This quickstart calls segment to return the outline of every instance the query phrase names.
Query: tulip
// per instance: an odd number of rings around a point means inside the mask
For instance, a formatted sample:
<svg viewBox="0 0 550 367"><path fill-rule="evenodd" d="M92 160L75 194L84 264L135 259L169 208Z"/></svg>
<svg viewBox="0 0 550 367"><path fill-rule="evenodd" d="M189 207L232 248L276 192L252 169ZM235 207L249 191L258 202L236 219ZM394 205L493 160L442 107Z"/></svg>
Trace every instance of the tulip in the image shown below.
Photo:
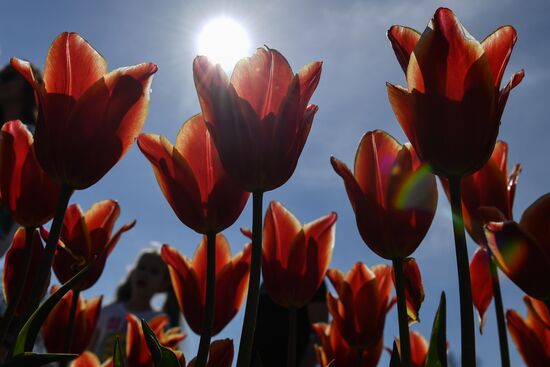
<svg viewBox="0 0 550 367"><path fill-rule="evenodd" d="M392 260L396 258L404 259L414 252L428 231L434 216L437 203L437 190L434 176L428 172L418 159L410 144L402 145L384 131L377 130L364 134L356 153L354 175L345 164L332 156L331 161L334 170L343 178L350 201L355 213L358 229L365 243L377 254L386 259Z"/></svg>
<svg viewBox="0 0 550 367"><path fill-rule="evenodd" d="M264 227L264 237L262 259L263 280L267 291L272 300L283 307L297 309L302 307L308 303L320 286L329 266L335 239L335 226L337 215L333 212L312 222L302 225L293 214L280 203L276 201L272 201L266 213Z"/></svg>
<svg viewBox="0 0 550 367"><path fill-rule="evenodd" d="M425 367L429 347L428 343L424 337L420 333L416 332L411 332L410 335L411 359L411 367ZM398 348L401 346L398 339L397 344Z"/></svg>
<svg viewBox="0 0 550 367"><path fill-rule="evenodd" d="M46 58L43 81L38 81L33 74L30 63L13 57L10 63L34 88L39 110L35 136L36 155L42 167L54 179L73 189L84 189L94 184L116 164L128 150L142 128L147 114L151 80L158 67L153 64L142 64L130 67L120 68L108 73L106 60L85 40L75 33L62 33L53 41Z"/></svg>
<svg viewBox="0 0 550 367"><path fill-rule="evenodd" d="M62 283L66 282L91 262L95 263L74 289L83 290L90 288L98 279L102 273L108 256L113 250L122 234L132 228L135 224L135 220L124 225L112 235L113 228L120 214L120 207L115 200L106 200L95 203L85 214L77 203L68 207L62 226L60 240L57 247L53 263L53 268L56 276ZM42 233L46 239L49 235L45 229Z"/></svg>
<svg viewBox="0 0 550 367"><path fill-rule="evenodd" d="M142 152L151 163L161 189L168 202L178 217L185 225L202 234L221 232L235 222L244 208L249 195L241 190L237 185L226 173L221 164L217 150L207 129L201 113L189 119L181 128L176 138L176 146L172 145L164 136L149 134L141 134L138 139L138 145Z"/></svg>
<svg viewBox="0 0 550 367"><path fill-rule="evenodd" d="M393 26L387 33L406 76L408 89L388 83L388 96L393 110L400 124L421 159L429 164L436 173L445 177L465 176L478 170L489 158L495 143L502 114L510 92L523 78L523 71L518 71L501 91L500 86L504 72L517 37L515 29L510 26L500 27L480 43L471 37L450 9L439 8L427 28L421 35L415 30L400 26Z"/></svg>
<svg viewBox="0 0 550 367"><path fill-rule="evenodd" d="M487 250L483 248L478 248L473 255L470 265L471 282L473 303L477 310L480 324L479 328L481 333L482 333L485 320L486 312L493 298L494 289L493 288L493 281L490 268L491 266L491 257Z"/></svg>
<svg viewBox="0 0 550 367"><path fill-rule="evenodd" d="M73 290L69 290L50 312L42 327L41 331L45 346L49 353L60 353L64 352L64 342L67 332L71 327L69 324L70 313L75 299ZM83 301L82 297L77 297L74 318L73 335L71 343L71 347L67 350L69 353L80 354L88 348L99 318L102 300L102 296ZM51 291L52 295L57 290L57 287L53 286Z"/></svg>
<svg viewBox="0 0 550 367"><path fill-rule="evenodd" d="M517 285L526 293L535 298L550 302L550 296L550 254L550 192L538 199L526 209L518 223L512 221L500 222L490 222L485 227L485 233L489 247L499 268Z"/></svg>
<svg viewBox="0 0 550 367"><path fill-rule="evenodd" d="M360 349L350 347L346 340L342 337L334 323L329 324L325 323L315 323L312 327L321 340L321 345L316 345L316 352L318 361L322 367L376 367L381 355L383 347L383 339L381 338L372 348Z"/></svg>
<svg viewBox="0 0 550 367"><path fill-rule="evenodd" d="M34 140L32 135L21 121L15 120L4 123L2 127L2 136L0 142L0 190L3 204L8 210L17 223L27 228L35 228L44 224L52 218L60 195L60 185L51 179L44 171L39 164L34 153Z"/></svg>
<svg viewBox="0 0 550 367"><path fill-rule="evenodd" d="M524 298L528 308L527 315L527 319L523 319L515 310L510 310L506 313L508 328L513 340L520 352L520 353L528 367L537 367L550 365L550 328L548 324L543 323L532 306L532 301L527 297Z"/></svg>
<svg viewBox="0 0 550 367"><path fill-rule="evenodd" d="M3 285L4 297L8 305L14 304L16 316L22 314L30 296L31 287L37 280L37 268L44 255L44 248L38 230L26 230L20 227L16 232L14 236L13 241L5 256L3 275ZM48 272L44 289L41 290L40 299L45 295L50 280L51 272ZM26 237L32 234L32 239L29 241ZM22 279L24 279L24 284L20 284ZM23 265L28 263L28 266Z"/></svg>
<svg viewBox="0 0 550 367"><path fill-rule="evenodd" d="M127 319L128 323L126 341L126 358L128 366L137 367L154 367L153 361L146 341L144 332L140 320L132 314L128 314ZM157 337L160 344L168 348L175 350L179 342L183 340L185 336L178 327L170 329L165 332L164 329L168 322L167 316L161 315L154 318L148 322L150 327ZM183 353L177 352L178 360L183 361Z"/></svg>
<svg viewBox="0 0 550 367"><path fill-rule="evenodd" d="M79 357L72 361L70 366L73 367L101 367L101 363L98 357L93 353L89 351L84 351ZM107 363L103 364L107 366Z"/></svg>
<svg viewBox="0 0 550 367"><path fill-rule="evenodd" d="M374 347L382 339L386 313L391 306L389 301L392 289L391 268L386 265L377 265L371 271L364 263L357 262L354 267L344 276L338 269L329 269L327 275L337 293L339 298L335 298L332 294L328 293L327 303L329 311L333 318L333 323L350 347L365 349Z"/></svg>
<svg viewBox="0 0 550 367"><path fill-rule="evenodd" d="M412 258L408 258L403 261L404 284L406 304L406 308L409 325L420 321L419 316L419 311L425 297L424 289L421 274L416 260ZM395 268L392 272L392 279L395 285L396 281L395 276Z"/></svg>
<svg viewBox="0 0 550 367"><path fill-rule="evenodd" d="M211 343L209 352L208 361L205 367L231 367L233 359L234 353L233 341L230 339L224 339L222 340L218 340ZM188 365L188 367L196 367L196 359L193 359Z"/></svg>
<svg viewBox="0 0 550 367"><path fill-rule="evenodd" d="M205 306L206 263L207 258L206 240L204 236L192 259L183 256L174 247L163 245L161 253L163 259L168 266L175 294L184 316L191 329L198 334L202 334ZM216 289L212 335L216 335L228 324L238 311L244 299L248 279L250 264L250 246L246 246L244 251L232 257L227 239L219 233L216 237Z"/></svg>
<svg viewBox="0 0 550 367"><path fill-rule="evenodd" d="M286 182L294 171L299 157L308 136L317 107L308 103L319 82L322 62L315 62L305 66L295 75L287 60L275 49L261 48L251 57L238 61L229 81L221 66L212 64L205 56L197 56L193 65L195 84L206 123L220 154L220 158L226 171L246 190L252 192L273 190Z"/></svg>

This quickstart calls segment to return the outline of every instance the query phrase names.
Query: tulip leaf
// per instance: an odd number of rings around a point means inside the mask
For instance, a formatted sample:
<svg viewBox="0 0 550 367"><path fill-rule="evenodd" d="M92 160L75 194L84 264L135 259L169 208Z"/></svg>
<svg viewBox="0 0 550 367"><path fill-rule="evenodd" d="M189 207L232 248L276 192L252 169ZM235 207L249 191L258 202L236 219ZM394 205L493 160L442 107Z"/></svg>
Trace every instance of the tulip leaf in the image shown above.
<svg viewBox="0 0 550 367"><path fill-rule="evenodd" d="M6 363L1 365L1 367L19 367L23 366L30 367L34 367L43 366L53 362L57 362L68 361L73 360L79 356L76 354L40 354L29 352L25 352L16 356Z"/></svg>
<svg viewBox="0 0 550 367"><path fill-rule="evenodd" d="M143 330L145 337L146 342L152 357L155 367L180 367L180 364L176 355L172 350L161 345L157 337L153 331L149 326L146 321L142 319L141 321Z"/></svg>
<svg viewBox="0 0 550 367"><path fill-rule="evenodd" d="M68 281L64 284L55 292L48 297L34 312L26 322L17 337L14 350L14 357L27 351L31 351L34 345L37 336L42 325L54 307L63 297L90 269L94 262L91 262Z"/></svg>
<svg viewBox="0 0 550 367"><path fill-rule="evenodd" d="M123 353L120 346L120 342L118 337L117 336L115 343L114 351L113 356L113 367L126 367L126 358L125 353Z"/></svg>
<svg viewBox="0 0 550 367"><path fill-rule="evenodd" d="M438 309L434 320L425 367L447 367L447 351L446 328L446 300L445 293L442 292Z"/></svg>
<svg viewBox="0 0 550 367"><path fill-rule="evenodd" d="M392 350L390 363L389 367L401 367L401 363L400 359L399 352L396 341L394 341L393 344L393 348Z"/></svg>

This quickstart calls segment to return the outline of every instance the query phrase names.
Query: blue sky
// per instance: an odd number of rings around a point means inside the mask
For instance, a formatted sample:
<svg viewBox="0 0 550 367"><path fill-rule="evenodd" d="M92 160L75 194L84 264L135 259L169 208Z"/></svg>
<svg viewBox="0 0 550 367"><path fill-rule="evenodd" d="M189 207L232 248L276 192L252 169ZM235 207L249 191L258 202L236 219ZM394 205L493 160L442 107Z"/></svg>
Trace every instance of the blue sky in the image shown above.
<svg viewBox="0 0 550 367"><path fill-rule="evenodd" d="M320 84L311 101L320 107L295 174L283 187L267 194L264 207L273 198L280 201L305 223L333 211L338 212L335 250L331 266L347 271L357 260L370 265L384 262L365 246L358 235L353 214L340 178L332 170L329 160L331 154L351 165L361 135L369 130L384 129L403 142L405 137L394 117L386 96L385 81L405 84L404 77L385 34L390 25L399 24L423 30L437 7L443 5L451 8L474 37L480 40L501 25L511 24L517 29L519 37L505 76L505 80L518 69L525 68L526 78L512 93L503 117L499 138L508 142L510 147L509 163L522 162L523 170L517 190L514 214L518 218L527 206L550 189L550 178L546 150L549 138L546 85L550 80L550 74L547 70L550 45L549 3L545 1L494 0L486 1L290 1L164 1L126 0L5 2L0 14L0 64L6 64L11 56L28 59L42 68L48 47L55 37L63 31L79 32L108 60L110 69L142 62L155 62L159 68L152 85L150 113L143 132L165 134L172 142L181 124L200 110L192 79L192 61L197 51L196 38L201 26L213 17L224 14L239 20L249 32L253 48L265 45L283 52L295 70L309 62L321 59L324 63ZM122 208L119 225L137 218L137 227L125 234L109 259L103 277L85 295L105 294L105 300L112 299L114 289L143 247L153 240L171 244L190 257L201 237L178 221L160 192L149 164L135 146L98 184L87 190L75 193L72 199L86 209L95 201L110 198L118 200ZM414 254L420 265L426 288L426 299L420 314L422 322L411 327L428 337L440 292L446 290L448 298L448 335L451 350L455 355L460 351L458 293L449 204L441 194L436 217L424 242ZM491 304L484 335L476 333L478 354L482 366L493 366L499 363L495 321ZM250 202L236 225L225 232L234 251L240 251L246 241L237 228L251 225ZM505 308L514 308L525 315L521 292L511 283L503 278L502 283ZM395 309L388 315L385 336L387 346L398 333ZM242 318L241 314L217 337L231 337L238 343ZM196 338L191 335L185 345L186 356L196 353ZM523 365L516 348L511 345L512 366ZM388 365L385 356L379 365ZM470 255L476 246L470 242Z"/></svg>

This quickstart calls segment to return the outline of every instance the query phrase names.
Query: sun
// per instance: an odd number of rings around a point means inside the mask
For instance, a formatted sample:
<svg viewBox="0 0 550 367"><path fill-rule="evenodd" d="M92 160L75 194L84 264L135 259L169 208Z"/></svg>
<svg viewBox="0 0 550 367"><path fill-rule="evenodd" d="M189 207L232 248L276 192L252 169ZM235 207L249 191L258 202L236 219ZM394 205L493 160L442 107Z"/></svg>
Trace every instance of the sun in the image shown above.
<svg viewBox="0 0 550 367"><path fill-rule="evenodd" d="M209 21L202 29L197 38L198 54L207 56L215 62L220 64L224 70L228 71L232 69L238 60L248 55L250 51L250 43L248 35L244 27L237 20L224 16Z"/></svg>

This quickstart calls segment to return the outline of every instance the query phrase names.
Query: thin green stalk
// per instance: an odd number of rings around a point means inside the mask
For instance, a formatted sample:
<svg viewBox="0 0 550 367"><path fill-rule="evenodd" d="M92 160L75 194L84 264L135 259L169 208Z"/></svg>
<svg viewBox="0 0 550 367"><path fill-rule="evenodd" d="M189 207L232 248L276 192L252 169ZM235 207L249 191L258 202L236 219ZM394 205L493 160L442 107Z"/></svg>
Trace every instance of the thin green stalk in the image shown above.
<svg viewBox="0 0 550 367"><path fill-rule="evenodd" d="M407 312L405 290L404 286L403 259L397 258L392 260L393 264L395 279L395 283L397 298L398 317L400 340L400 359L402 367L410 367L411 359L410 339L409 335L408 318Z"/></svg>
<svg viewBox="0 0 550 367"><path fill-rule="evenodd" d="M18 305L22 297L25 283L26 283L29 271L32 254L32 248L34 232L35 228L31 227L25 227L25 244L23 256L24 260L22 276L15 279L17 283L14 289L15 293L13 295L12 299L9 300L8 306L2 318L2 322L0 324L0 343L3 342L10 327Z"/></svg>
<svg viewBox="0 0 550 367"><path fill-rule="evenodd" d="M297 309L293 307L288 308L288 337L287 360L287 367L296 367L296 325Z"/></svg>
<svg viewBox="0 0 550 367"><path fill-rule="evenodd" d="M70 308L67 332L65 336L64 344L63 349L63 353L69 353L72 346L73 339L74 333L74 327L77 307L78 305L78 301L80 293L80 290L73 290L72 298L71 303L71 308ZM68 365L68 361L64 361L59 363L60 367L65 367Z"/></svg>
<svg viewBox="0 0 550 367"><path fill-rule="evenodd" d="M462 366L467 367L476 367L475 335L472 298L468 256L466 242L462 212L461 195L461 177L450 177L449 180L451 199L452 217L456 256L459 285L461 328L461 344Z"/></svg>
<svg viewBox="0 0 550 367"><path fill-rule="evenodd" d="M205 314L203 324L203 329L201 334L197 358L197 367L205 367L207 362L211 337L214 320L215 302L215 284L216 282L215 275L216 263L215 265L216 253L216 233L212 232L207 234L207 263L206 286Z"/></svg>
<svg viewBox="0 0 550 367"><path fill-rule="evenodd" d="M239 349L237 363L237 367L250 367L252 350L257 314L259 299L259 291L261 268L262 242L262 208L263 192L252 192L253 202L253 235L250 274L248 292L243 325L242 329Z"/></svg>
<svg viewBox="0 0 550 367"><path fill-rule="evenodd" d="M60 234L64 217L71 195L72 197L73 190L69 187L63 184L61 191L57 207L55 212L48 239L46 243L44 255L38 269L35 282L31 290L29 301L25 310L24 319L27 319L37 307L40 303L42 290L47 287L46 283L49 279L48 275L51 270L51 268L56 247Z"/></svg>
<svg viewBox="0 0 550 367"><path fill-rule="evenodd" d="M501 363L503 367L510 367L510 362L509 349L504 315L502 297L500 288L498 272L494 261L491 255L490 263L490 267L494 297L494 301L497 323L499 338L500 351L501 359Z"/></svg>

